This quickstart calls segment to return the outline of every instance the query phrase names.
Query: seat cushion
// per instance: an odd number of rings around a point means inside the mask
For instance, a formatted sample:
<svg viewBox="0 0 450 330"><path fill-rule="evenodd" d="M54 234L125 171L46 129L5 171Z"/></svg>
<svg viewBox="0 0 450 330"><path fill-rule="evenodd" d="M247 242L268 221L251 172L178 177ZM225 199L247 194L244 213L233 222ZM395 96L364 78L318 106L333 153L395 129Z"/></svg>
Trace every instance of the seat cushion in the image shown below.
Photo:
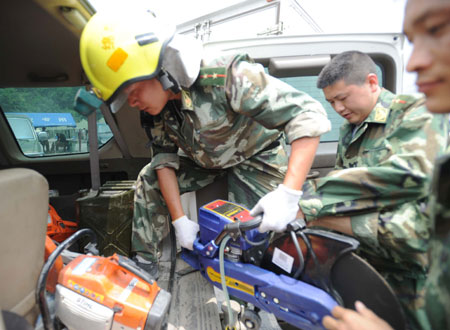
<svg viewBox="0 0 450 330"><path fill-rule="evenodd" d="M29 314L36 310L35 293L36 284L44 261L44 255L46 228L48 213L48 183L42 175L33 170L18 168L14 169L0 170L0 260L1 264L0 281L0 290L1 294L0 309L9 310L27 318L29 322L34 322Z"/></svg>

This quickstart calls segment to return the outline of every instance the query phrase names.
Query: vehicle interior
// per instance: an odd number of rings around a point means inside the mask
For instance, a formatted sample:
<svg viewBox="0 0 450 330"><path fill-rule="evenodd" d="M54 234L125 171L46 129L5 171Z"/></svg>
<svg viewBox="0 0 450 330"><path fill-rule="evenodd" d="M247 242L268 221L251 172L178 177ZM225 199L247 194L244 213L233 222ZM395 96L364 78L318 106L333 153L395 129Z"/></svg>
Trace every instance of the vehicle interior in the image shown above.
<svg viewBox="0 0 450 330"><path fill-rule="evenodd" d="M97 110L97 126L101 128L102 137L98 141L98 155L89 154L88 120L75 110L73 104L78 89L90 85L81 67L79 55L79 39L83 26L96 11L86 0L16 0L0 2L0 19L3 27L0 35L1 59L0 90L0 246L2 266L1 279L2 291L1 308L12 311L26 317L30 323L35 321L37 315L32 286L6 294L6 283L35 282L43 263L44 224L47 220L47 198L63 219L77 221L79 216L78 199L92 188L92 157L98 157L99 179L101 186L113 181L134 181L139 172L151 159L147 136L141 124L139 111L126 105L114 115L104 106ZM315 47L302 46L297 38L286 38L282 44L275 36L258 39L211 43L206 46L213 50L229 50L246 51L265 67L269 73L320 99L326 108L333 125L333 131L322 137L320 148L310 173L310 177L324 176L334 167L339 125L342 121L326 103L321 92L315 86L315 79L320 70L334 54L356 47L371 54L379 66L382 84L395 92L399 87L399 60L392 50L373 52L373 48L343 39L350 42L345 45L330 43L328 48L315 41ZM61 124L34 126L39 133L45 127L49 135L50 150L39 155L31 155L23 150L6 116L10 112L23 113L38 113L71 114L77 126ZM222 181L196 194L187 207L194 213L196 208L216 198L228 198ZM25 263L30 270L24 279L17 276ZM65 135L67 148L58 148L61 133ZM16 269L5 273L4 269ZM106 124L110 130L105 132ZM386 40L393 37L385 36Z"/></svg>

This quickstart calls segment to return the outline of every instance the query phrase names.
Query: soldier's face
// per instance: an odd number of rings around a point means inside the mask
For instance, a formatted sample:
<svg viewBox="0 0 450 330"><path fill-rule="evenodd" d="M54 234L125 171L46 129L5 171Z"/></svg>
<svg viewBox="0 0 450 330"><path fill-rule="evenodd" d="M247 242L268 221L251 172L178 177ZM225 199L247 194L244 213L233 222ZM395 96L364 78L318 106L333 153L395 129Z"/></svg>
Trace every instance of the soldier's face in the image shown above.
<svg viewBox="0 0 450 330"><path fill-rule="evenodd" d="M365 120L373 109L374 103L374 90L371 84L368 80L362 85L346 84L344 80L340 80L332 85L325 87L323 90L325 97L337 113L344 118L351 124L359 124Z"/></svg>
<svg viewBox="0 0 450 330"><path fill-rule="evenodd" d="M137 107L140 111L144 111L152 115L156 115L160 113L168 101L170 96L170 92L163 89L161 83L155 78L153 79L136 82L130 85L124 90L127 95L127 100L129 105L133 107Z"/></svg>
<svg viewBox="0 0 450 330"><path fill-rule="evenodd" d="M417 72L417 79L416 83L420 92L426 93L427 98L426 105L430 111L438 113L450 112L450 0L409 0L406 7L404 24L403 28L406 35L413 44L413 51L407 65L407 70L411 72Z"/></svg>

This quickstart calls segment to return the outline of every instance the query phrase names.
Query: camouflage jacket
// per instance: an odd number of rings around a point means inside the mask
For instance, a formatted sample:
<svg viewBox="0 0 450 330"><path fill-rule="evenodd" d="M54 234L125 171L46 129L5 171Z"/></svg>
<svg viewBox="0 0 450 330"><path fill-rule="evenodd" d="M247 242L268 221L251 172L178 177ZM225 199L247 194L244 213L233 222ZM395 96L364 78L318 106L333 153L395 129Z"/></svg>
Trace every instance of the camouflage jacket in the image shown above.
<svg viewBox="0 0 450 330"><path fill-rule="evenodd" d="M331 125L321 104L306 94L265 73L261 65L253 63L247 55L227 55L209 61L203 60L199 77L191 88L182 91L181 105L171 100L159 115L154 118L154 127L150 130L153 137L153 155L151 167L155 169L165 167L179 168L178 148L200 166L206 168L226 168L237 164L267 148L285 133L289 143L301 137L318 136L330 130Z"/></svg>
<svg viewBox="0 0 450 330"><path fill-rule="evenodd" d="M435 229L430 249L431 261L431 267L427 279L425 287L426 293L426 309L428 318L433 329L450 329L450 147L446 155L438 160L435 167L430 206Z"/></svg>
<svg viewBox="0 0 450 330"><path fill-rule="evenodd" d="M354 233L359 240L373 246L375 252L379 245L378 232L386 233L387 240L399 250L414 254L426 252L431 225L428 215L423 213L421 205L425 205L434 159L445 151L448 133L448 120L443 120L441 115L431 115L424 106L424 98L410 95L395 95L383 88L376 105L364 122L355 131L355 126L346 122L341 128L335 169L325 177L306 182L303 188L304 193L300 206L308 221L325 216L343 215L350 216ZM427 262L425 256L408 258L425 269ZM371 224L365 223L357 228L355 224L367 214L375 214L370 219ZM406 216L400 221L407 221L396 227L398 222L391 222L397 211ZM378 212L383 212L387 227L379 228ZM391 258L397 259L397 265L404 257L397 258L394 253L388 252Z"/></svg>

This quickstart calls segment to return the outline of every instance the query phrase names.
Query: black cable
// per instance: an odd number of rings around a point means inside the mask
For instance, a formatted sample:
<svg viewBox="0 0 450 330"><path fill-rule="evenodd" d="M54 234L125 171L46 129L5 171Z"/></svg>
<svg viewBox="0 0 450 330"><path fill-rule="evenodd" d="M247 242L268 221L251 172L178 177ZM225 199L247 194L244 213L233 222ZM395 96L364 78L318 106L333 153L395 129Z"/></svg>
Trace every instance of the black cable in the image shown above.
<svg viewBox="0 0 450 330"><path fill-rule="evenodd" d="M309 252L310 252L313 259L314 263L316 267L319 267L319 263L316 255L313 249L308 237L301 231L300 231L297 233L301 236L307 247Z"/></svg>
<svg viewBox="0 0 450 330"><path fill-rule="evenodd" d="M96 242L96 237L94 232L90 229L86 228L78 231L71 236L63 242L51 253L43 267L39 277L36 292L36 300L38 301L39 307L43 320L44 329L49 330L54 330L54 326L51 318L47 303L45 294L45 290L48 274L54 263L59 256L62 252L62 251L71 246L78 240L82 237L87 236L91 236L91 242Z"/></svg>
<svg viewBox="0 0 450 330"><path fill-rule="evenodd" d="M294 275L294 278L297 279L303 271L304 269L304 260L303 255L298 242L297 237L294 231L290 231L291 236L291 240L292 239L298 254L299 258L299 266L297 270Z"/></svg>
<svg viewBox="0 0 450 330"><path fill-rule="evenodd" d="M333 287L328 285L320 274L319 278L322 286L340 305L343 305L343 301L339 294ZM297 233L301 236L305 243L308 249L311 253L315 266L321 272L320 266L316 255L312 247L308 237L301 231Z"/></svg>
<svg viewBox="0 0 450 330"><path fill-rule="evenodd" d="M169 232L171 243L171 263L169 280L168 287L168 292L169 292L173 295L172 291L173 289L176 265L177 257L176 259L177 249L175 231L173 226L170 222L169 228Z"/></svg>
<svg viewBox="0 0 450 330"><path fill-rule="evenodd" d="M298 233L302 238L306 245L308 250L310 253L316 268L321 272L321 268L316 255L313 249L308 237L301 231L298 232ZM332 294L332 293L329 287L320 274L319 279L324 290L325 289L328 293Z"/></svg>
<svg viewBox="0 0 450 330"><path fill-rule="evenodd" d="M267 236L267 237L262 240L257 242L253 242L248 239L245 233L246 232L241 232L241 235L247 243L253 246L259 246L264 244L268 242L272 236L273 234L273 232L269 233L271 234Z"/></svg>
<svg viewBox="0 0 450 330"><path fill-rule="evenodd" d="M261 245L267 242L270 238L270 236L262 240L263 241L255 242L249 241L245 234L246 231L251 230L258 227L262 220L262 216L258 214L254 219L244 222L239 221L239 219L235 218L235 222L229 223L226 224L223 229L216 238L214 242L216 246L220 246L221 241L223 240L226 235L230 234L233 240L237 239L238 236L244 237L245 241L252 246L256 246Z"/></svg>

